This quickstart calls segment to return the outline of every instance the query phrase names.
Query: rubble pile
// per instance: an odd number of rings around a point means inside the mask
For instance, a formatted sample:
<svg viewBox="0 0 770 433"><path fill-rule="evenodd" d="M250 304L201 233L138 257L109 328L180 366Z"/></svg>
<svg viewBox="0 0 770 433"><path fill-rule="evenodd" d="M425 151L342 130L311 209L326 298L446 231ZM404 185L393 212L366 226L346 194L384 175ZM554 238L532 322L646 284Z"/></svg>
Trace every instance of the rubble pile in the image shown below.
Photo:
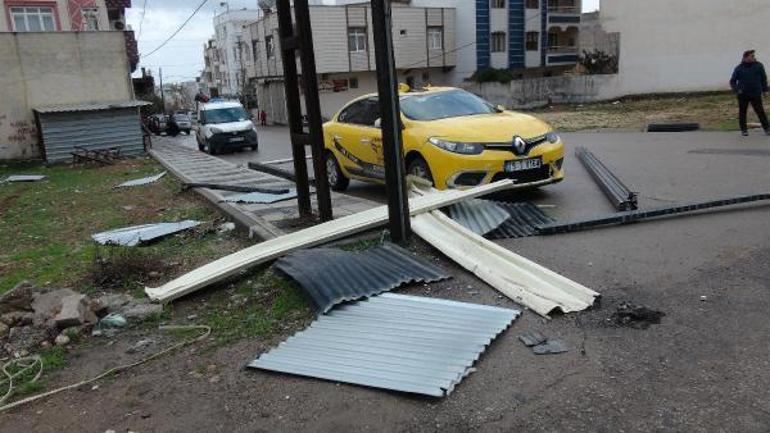
<svg viewBox="0 0 770 433"><path fill-rule="evenodd" d="M86 335L95 327L99 327L101 320L111 314L119 314L129 322L139 322L155 314L161 313L161 305L151 304L147 299L136 299L126 294L111 294L93 298L66 288L62 289L39 288L28 282L22 282L12 289L0 296L0 358L7 356L19 357L52 345L68 345L75 336Z"/></svg>

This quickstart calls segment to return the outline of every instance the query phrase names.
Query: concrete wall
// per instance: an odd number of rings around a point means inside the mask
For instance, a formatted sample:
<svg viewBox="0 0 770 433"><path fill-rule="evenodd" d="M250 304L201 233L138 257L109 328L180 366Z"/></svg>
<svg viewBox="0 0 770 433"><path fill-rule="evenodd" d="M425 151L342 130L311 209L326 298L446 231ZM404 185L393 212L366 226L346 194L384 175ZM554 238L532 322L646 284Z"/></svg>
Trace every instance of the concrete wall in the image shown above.
<svg viewBox="0 0 770 433"><path fill-rule="evenodd" d="M40 156L36 129L32 109L38 107L65 104L78 104L96 102L126 101L133 98L125 41L123 32L59 32L55 33L0 33L0 116L0 160L36 158Z"/></svg>
<svg viewBox="0 0 770 433"><path fill-rule="evenodd" d="M499 104L509 108L530 108L542 106L552 103L584 103L615 98L623 95L618 75L588 75L584 76L561 76L555 77L514 80L507 84L497 83L466 83L463 87L467 90L480 96L493 104Z"/></svg>
<svg viewBox="0 0 770 433"><path fill-rule="evenodd" d="M579 34L579 40L578 44L582 55L582 51L592 52L597 51L602 51L608 54L618 56L620 47L620 34L616 32L608 32L602 27L599 12L583 13L582 15Z"/></svg>
<svg viewBox="0 0 770 433"><path fill-rule="evenodd" d="M766 46L770 38L770 3L766 0L743 0L739 2L728 2L721 0L608 0L601 3L600 13L603 26L608 32L620 32L620 61L619 70L622 92L626 94L712 90L727 89L731 71L740 61L741 54L744 50L754 48L758 49L758 59L770 61L770 49Z"/></svg>

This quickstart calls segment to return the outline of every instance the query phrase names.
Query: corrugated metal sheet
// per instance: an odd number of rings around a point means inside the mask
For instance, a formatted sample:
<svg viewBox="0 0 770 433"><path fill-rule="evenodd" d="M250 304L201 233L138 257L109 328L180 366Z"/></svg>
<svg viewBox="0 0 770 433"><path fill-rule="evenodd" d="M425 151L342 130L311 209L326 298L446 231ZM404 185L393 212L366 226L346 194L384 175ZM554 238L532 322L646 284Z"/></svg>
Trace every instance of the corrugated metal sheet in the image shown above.
<svg viewBox="0 0 770 433"><path fill-rule="evenodd" d="M249 367L392 390L441 397L448 395L461 380L473 371L472 367L488 345L518 317L521 312L514 310L438 299L408 296L386 293L366 300L340 306L313 322L307 330L297 333L274 349L250 363Z"/></svg>
<svg viewBox="0 0 770 433"><path fill-rule="evenodd" d="M53 113L74 112L95 111L99 111L124 108L136 108L152 104L150 102L137 100L132 100L130 101L122 101L110 103L95 103L58 105L34 108L34 111L42 114Z"/></svg>
<svg viewBox="0 0 770 433"><path fill-rule="evenodd" d="M44 175L10 175L5 178L1 180L0 179L0 183L4 183L9 182L7 183L28 182L34 182L42 180L47 177Z"/></svg>
<svg viewBox="0 0 770 433"><path fill-rule="evenodd" d="M460 224L477 234L484 235L496 229L507 220L511 217L507 211L496 203L491 201L478 199L474 199L455 204L448 209L451 217Z"/></svg>
<svg viewBox="0 0 770 433"><path fill-rule="evenodd" d="M450 278L446 273L436 266L420 259L394 244L386 244L361 252L352 252L329 248L321 248L297 251L277 261L274 266L297 281L311 297L318 311L324 313L340 303L378 294L411 282L432 282Z"/></svg>
<svg viewBox="0 0 770 433"><path fill-rule="evenodd" d="M70 161L75 145L90 150L96 150L114 148L120 148L122 155L138 155L144 153L143 137L141 129L138 108L119 108L100 111L56 112L39 113L39 118L47 162L57 162Z"/></svg>
<svg viewBox="0 0 770 433"><path fill-rule="evenodd" d="M524 202L512 203L500 202L496 203L507 212L509 218L494 230L487 233L485 237L489 239L500 239L526 237L537 234L537 227L545 224L549 224L556 221L546 214L539 208L531 202Z"/></svg>
<svg viewBox="0 0 770 433"><path fill-rule="evenodd" d="M128 227L110 231L99 233L92 235L92 239L103 245L111 245L134 246L144 243L197 226L201 222L190 220L186 220L180 222L151 224Z"/></svg>
<svg viewBox="0 0 770 433"><path fill-rule="evenodd" d="M167 172L163 172L156 175L129 181L120 184L115 187L116 188L131 187L145 185L153 183L159 180L167 174Z"/></svg>
<svg viewBox="0 0 770 433"><path fill-rule="evenodd" d="M290 188L287 193L276 194L261 192L254 192L229 196L225 198L224 202L256 204L269 204L292 199L297 197L297 192L295 188Z"/></svg>

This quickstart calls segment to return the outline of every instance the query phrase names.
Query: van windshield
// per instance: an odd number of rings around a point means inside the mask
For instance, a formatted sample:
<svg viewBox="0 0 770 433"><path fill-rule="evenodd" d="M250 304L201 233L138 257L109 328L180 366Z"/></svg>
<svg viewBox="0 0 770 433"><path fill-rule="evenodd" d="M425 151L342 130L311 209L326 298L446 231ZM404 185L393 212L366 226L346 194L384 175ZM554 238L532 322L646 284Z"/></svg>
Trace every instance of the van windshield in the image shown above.
<svg viewBox="0 0 770 433"><path fill-rule="evenodd" d="M206 124L211 124L228 123L244 121L248 119L248 115L242 107L231 107L229 108L224 108L204 111L204 119Z"/></svg>

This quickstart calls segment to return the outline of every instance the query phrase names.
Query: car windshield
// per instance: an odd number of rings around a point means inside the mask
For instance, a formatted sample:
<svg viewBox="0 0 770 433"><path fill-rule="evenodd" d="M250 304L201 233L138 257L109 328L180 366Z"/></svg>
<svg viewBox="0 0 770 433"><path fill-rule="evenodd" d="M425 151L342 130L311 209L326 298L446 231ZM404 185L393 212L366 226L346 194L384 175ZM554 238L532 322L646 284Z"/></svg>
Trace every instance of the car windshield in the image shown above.
<svg viewBox="0 0 770 433"><path fill-rule="evenodd" d="M204 112L205 123L209 124L228 123L248 120L248 115L242 107L232 107L226 108L207 110Z"/></svg>
<svg viewBox="0 0 770 433"><path fill-rule="evenodd" d="M492 105L471 93L461 90L454 90L435 93L408 95L402 97L400 105L403 113L409 119L421 121L426 121L456 117L474 115L494 113L498 111Z"/></svg>

